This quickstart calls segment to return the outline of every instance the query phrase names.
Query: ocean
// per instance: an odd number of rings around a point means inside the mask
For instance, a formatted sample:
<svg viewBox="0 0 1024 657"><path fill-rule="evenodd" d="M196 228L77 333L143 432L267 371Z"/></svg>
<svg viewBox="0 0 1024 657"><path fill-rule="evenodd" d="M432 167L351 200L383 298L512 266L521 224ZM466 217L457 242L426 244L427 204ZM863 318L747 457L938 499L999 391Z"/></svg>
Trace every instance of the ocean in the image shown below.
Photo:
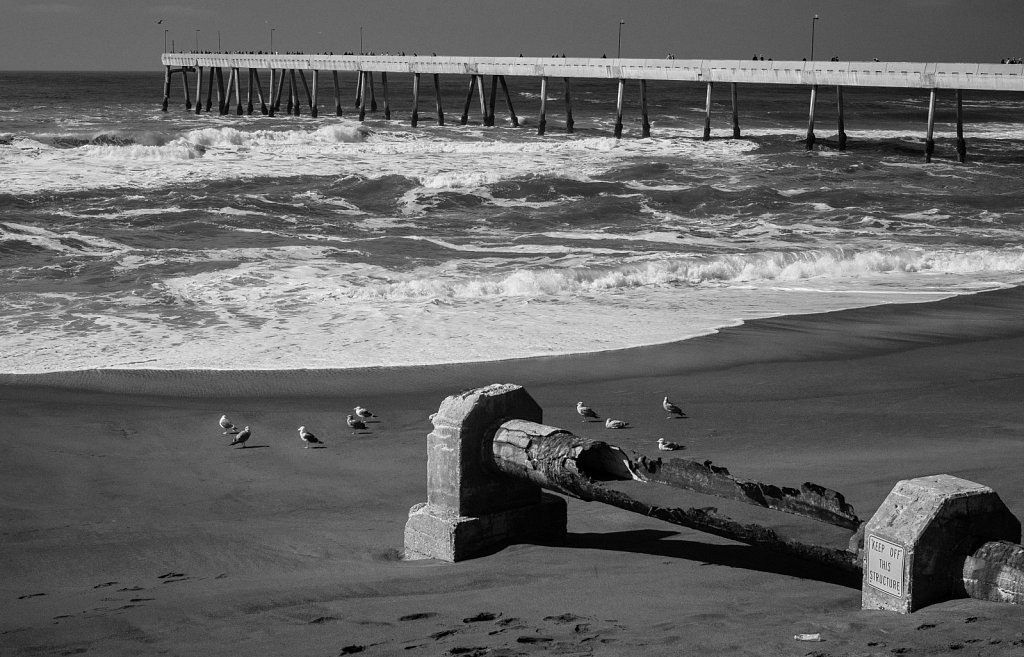
<svg viewBox="0 0 1024 657"><path fill-rule="evenodd" d="M547 135L538 137L539 79L508 79L521 127L512 127L499 92L495 127L483 127L476 98L466 126L459 125L468 77L441 77L446 126L435 126L432 80L423 77L419 127L410 127L411 76L390 76L392 120L384 120L381 88L377 88L378 111L359 124L354 104L354 76L342 75L344 117L334 117L331 77L322 73L320 118L313 119L303 97L301 116L235 116L185 111L179 76L174 78L169 112L161 112L163 73L0 73L0 373L32 373L109 368L250 370L390 366L478 361L609 350L687 339L755 318L821 312L897 302L921 302L1022 284L1024 272L1024 118L1019 95L964 92L968 162L956 162L953 92L940 92L934 161L923 159L928 96L923 90L845 89L846 152L836 150L836 101L830 89L819 90L815 149L804 149L809 93L806 88L739 86L741 139L732 139L728 86L715 90L712 141L702 141L705 89L695 84L649 83L651 138L641 138L638 84L627 84L623 139L613 139L616 82L573 80L575 133L565 134L562 80L549 81Z"/></svg>

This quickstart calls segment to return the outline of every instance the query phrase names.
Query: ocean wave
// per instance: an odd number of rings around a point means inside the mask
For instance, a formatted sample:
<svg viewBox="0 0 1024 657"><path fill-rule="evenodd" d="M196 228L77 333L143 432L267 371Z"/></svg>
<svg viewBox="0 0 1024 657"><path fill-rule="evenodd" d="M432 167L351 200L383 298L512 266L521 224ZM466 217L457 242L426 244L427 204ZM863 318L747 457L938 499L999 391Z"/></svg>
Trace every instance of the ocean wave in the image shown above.
<svg viewBox="0 0 1024 657"><path fill-rule="evenodd" d="M802 251L776 251L684 257L642 258L621 253L586 253L560 260L565 266L537 266L535 256L560 254L560 250L520 250L518 258L488 257L462 261L450 259L441 269L425 268L399 273L367 263L349 263L339 269L336 249L283 249L257 256L253 254L221 253L225 263L240 257L247 260L231 267L164 281L174 297L188 304L237 304L252 313L259 304L294 306L374 301L420 303L452 303L507 298L535 300L575 297L602 297L638 288L779 286L808 285L818 290L843 289L861 285L888 289L894 282L890 277L901 276L899 283L912 290L941 288L944 282L934 276L953 274L1022 279L1024 275L1024 249L990 250L925 250L921 249L861 250L840 247Z"/></svg>
<svg viewBox="0 0 1024 657"><path fill-rule="evenodd" d="M11 253L30 253L49 252L87 256L105 256L129 251L128 247L108 239L83 234L73 231L59 233L35 226L29 226L3 221L0 225L0 252Z"/></svg>

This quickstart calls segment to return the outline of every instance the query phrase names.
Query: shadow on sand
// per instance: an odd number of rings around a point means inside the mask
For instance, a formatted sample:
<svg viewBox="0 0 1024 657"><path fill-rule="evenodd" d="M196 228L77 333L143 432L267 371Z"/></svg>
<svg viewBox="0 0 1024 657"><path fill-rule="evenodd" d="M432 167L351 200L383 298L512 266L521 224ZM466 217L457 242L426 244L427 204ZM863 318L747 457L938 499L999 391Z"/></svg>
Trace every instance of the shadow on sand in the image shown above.
<svg viewBox="0 0 1024 657"><path fill-rule="evenodd" d="M751 570L825 582L859 590L861 586L861 577L859 573L846 572L751 546L736 544L721 545L688 540L665 540L679 535L676 531L646 529L608 533L569 533L561 547L576 549L594 549L638 553L701 562L707 565L716 565Z"/></svg>

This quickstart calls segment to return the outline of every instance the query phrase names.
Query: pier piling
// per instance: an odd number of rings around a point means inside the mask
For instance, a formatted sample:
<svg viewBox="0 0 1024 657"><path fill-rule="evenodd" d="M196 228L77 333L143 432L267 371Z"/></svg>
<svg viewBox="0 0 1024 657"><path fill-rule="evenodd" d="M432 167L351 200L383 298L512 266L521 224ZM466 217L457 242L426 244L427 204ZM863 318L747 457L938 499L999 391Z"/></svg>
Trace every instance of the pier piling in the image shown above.
<svg viewBox="0 0 1024 657"><path fill-rule="evenodd" d="M246 109L246 115L252 115L254 110L253 101L253 79L255 70L250 67L247 71L247 76Z"/></svg>
<svg viewBox="0 0 1024 657"><path fill-rule="evenodd" d="M261 115L268 115L268 109L263 92L258 69L251 69L253 73L253 79L255 83L258 99L260 103Z"/></svg>
<svg viewBox="0 0 1024 657"><path fill-rule="evenodd" d="M280 69L280 73L277 85L276 98L274 104L274 110L275 112L280 110L281 100L285 82L286 74L286 69Z"/></svg>
<svg viewBox="0 0 1024 657"><path fill-rule="evenodd" d="M706 86L705 120L702 139L705 141L709 141L711 137L711 119L713 82L708 82Z"/></svg>
<svg viewBox="0 0 1024 657"><path fill-rule="evenodd" d="M435 97L435 107L437 119L437 126L444 126L444 118L442 106L442 96L440 84L439 75L435 73L433 76L433 81ZM417 79L420 74L416 73Z"/></svg>
<svg viewBox="0 0 1024 657"><path fill-rule="evenodd" d="M616 109L616 120L614 128L614 136L616 139L620 139L622 135L623 124L622 123L623 108L624 90L625 80L621 78L618 80Z"/></svg>
<svg viewBox="0 0 1024 657"><path fill-rule="evenodd" d="M738 94L737 83L733 82L730 85L731 104L732 116L733 138L737 139L741 138L738 108Z"/></svg>
<svg viewBox="0 0 1024 657"><path fill-rule="evenodd" d="M648 114L648 104L646 80L642 79L640 81L642 127L642 138L650 138L650 124Z"/></svg>
<svg viewBox="0 0 1024 657"><path fill-rule="evenodd" d="M225 88L223 76L223 67L218 66L215 70L216 86L216 101L218 109L218 112L221 116L227 114L226 105L227 107L227 99L225 95Z"/></svg>
<svg viewBox="0 0 1024 657"><path fill-rule="evenodd" d="M162 106L162 112L167 112L170 93L170 87L171 69L169 65L165 65L165 69L164 84Z"/></svg>
<svg viewBox="0 0 1024 657"><path fill-rule="evenodd" d="M195 114L200 115L202 108L202 98L203 70L203 66L197 66L196 69L197 74L196 89L196 97Z"/></svg>
<svg viewBox="0 0 1024 657"><path fill-rule="evenodd" d="M503 91L508 110L510 115L510 122L513 127L519 127L519 122L513 106L511 98L506 81L503 75L498 77Z"/></svg>
<svg viewBox="0 0 1024 657"><path fill-rule="evenodd" d="M476 75L475 78L477 87L480 112L482 119L482 124L485 126L489 125L488 122L488 115L485 97L484 80L482 75Z"/></svg>
<svg viewBox="0 0 1024 657"><path fill-rule="evenodd" d="M488 99L487 119L484 125L494 126L496 94L498 84L497 81L498 75L491 75L491 82Z"/></svg>
<svg viewBox="0 0 1024 657"><path fill-rule="evenodd" d="M934 133L935 111L937 90L933 87L930 91L928 111L927 130L925 144L925 162L931 162L934 149Z"/></svg>
<svg viewBox="0 0 1024 657"><path fill-rule="evenodd" d="M466 125L468 121L469 109L471 105L475 84L475 77L471 76L469 82L468 90L462 113L460 120L460 125Z"/></svg>
<svg viewBox="0 0 1024 657"><path fill-rule="evenodd" d="M368 95L367 90L369 83L369 72L363 71L360 76L362 82L361 87L361 91L359 95L360 104L359 105L359 114L358 118L360 122L366 121L365 120L367 109L367 97Z"/></svg>
<svg viewBox="0 0 1024 657"><path fill-rule="evenodd" d="M234 68L232 73L234 80L234 90L236 105L236 115L243 115L243 109L241 101L240 86L240 72L238 68Z"/></svg>
<svg viewBox="0 0 1024 657"><path fill-rule="evenodd" d="M384 120L390 120L391 116L391 112L387 76L387 72L381 72L381 81L384 98Z"/></svg>
<svg viewBox="0 0 1024 657"><path fill-rule="evenodd" d="M817 91L818 88L816 84L811 86L809 114L805 150L812 150L815 143L814 127Z"/></svg>
<svg viewBox="0 0 1024 657"><path fill-rule="evenodd" d="M963 113L962 90L957 88L956 93L956 145L958 157L958 161L962 163L966 161L966 144L963 133Z"/></svg>
<svg viewBox="0 0 1024 657"><path fill-rule="evenodd" d="M540 98L540 104L538 122L538 136L544 136L546 129L546 113L547 83L548 79L545 75L541 77Z"/></svg>
<svg viewBox="0 0 1024 657"><path fill-rule="evenodd" d="M309 99L309 113L314 120L319 113L319 98L317 94L319 83L319 71L313 69L311 80L313 87L312 93Z"/></svg>
<svg viewBox="0 0 1024 657"><path fill-rule="evenodd" d="M420 73L413 73L412 100L412 105L411 118L410 122L412 127L416 127L418 123L418 106L420 82ZM435 88L437 84L435 74ZM438 96L438 105L440 104L440 100Z"/></svg>
<svg viewBox="0 0 1024 657"><path fill-rule="evenodd" d="M841 85L836 87L837 93L838 127L838 146L840 151L845 151L847 143L847 136L845 132L844 108L843 89Z"/></svg>
<svg viewBox="0 0 1024 657"><path fill-rule="evenodd" d="M334 92L335 110L336 116L343 116L338 75L338 71L332 69L332 75Z"/></svg>
<svg viewBox="0 0 1024 657"><path fill-rule="evenodd" d="M564 95L566 110L566 133L574 133L574 123L572 103L571 83L569 78L564 78Z"/></svg>
<svg viewBox="0 0 1024 657"><path fill-rule="evenodd" d="M209 113L212 109L213 87L215 79L215 74L214 69L218 67L210 67L207 85L207 92L205 112Z"/></svg>

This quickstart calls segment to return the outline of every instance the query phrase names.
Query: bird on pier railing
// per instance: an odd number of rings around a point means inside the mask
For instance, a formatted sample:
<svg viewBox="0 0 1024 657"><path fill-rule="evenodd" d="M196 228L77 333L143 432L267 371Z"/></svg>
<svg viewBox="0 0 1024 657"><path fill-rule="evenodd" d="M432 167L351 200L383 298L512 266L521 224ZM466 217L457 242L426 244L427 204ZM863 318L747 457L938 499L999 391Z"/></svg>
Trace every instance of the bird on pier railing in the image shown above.
<svg viewBox="0 0 1024 657"><path fill-rule="evenodd" d="M668 417L686 418L687 417L684 411L678 406L670 401L666 396L663 401L662 406L666 412L670 414Z"/></svg>
<svg viewBox="0 0 1024 657"><path fill-rule="evenodd" d="M592 419L600 419L597 413L593 409L585 405L582 401L578 401L576 408L577 412L583 419L582 421L586 422Z"/></svg>

